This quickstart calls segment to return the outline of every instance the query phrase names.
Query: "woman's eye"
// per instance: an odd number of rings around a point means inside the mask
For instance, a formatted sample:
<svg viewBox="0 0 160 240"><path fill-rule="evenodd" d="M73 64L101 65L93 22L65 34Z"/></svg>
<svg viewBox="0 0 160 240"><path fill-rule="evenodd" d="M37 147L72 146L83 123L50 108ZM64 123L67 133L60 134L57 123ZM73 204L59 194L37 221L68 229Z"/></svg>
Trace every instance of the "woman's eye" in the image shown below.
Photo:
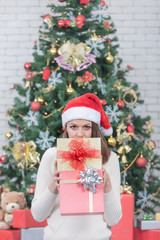
<svg viewBox="0 0 160 240"><path fill-rule="evenodd" d="M90 129L92 127L88 126L83 127L86 129Z"/></svg>
<svg viewBox="0 0 160 240"><path fill-rule="evenodd" d="M76 129L76 126L71 126L71 129Z"/></svg>

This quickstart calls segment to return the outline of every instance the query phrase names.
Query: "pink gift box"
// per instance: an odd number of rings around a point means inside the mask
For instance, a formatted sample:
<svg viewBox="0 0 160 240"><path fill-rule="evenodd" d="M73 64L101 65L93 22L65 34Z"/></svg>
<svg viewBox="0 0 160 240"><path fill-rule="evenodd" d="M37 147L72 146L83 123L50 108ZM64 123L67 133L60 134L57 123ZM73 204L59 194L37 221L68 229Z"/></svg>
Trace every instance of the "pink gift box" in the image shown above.
<svg viewBox="0 0 160 240"><path fill-rule="evenodd" d="M77 157L79 153L84 153L84 155L80 155L80 158L84 156L86 160L85 163L85 167L95 169L97 170L100 176L102 176L102 167L101 144L101 139L99 138L69 139L71 138L61 138L57 140L57 145L58 153L57 157L58 165L58 169L60 172L60 210L61 214L92 214L96 213L96 214L104 212L104 199L103 186L103 182L96 186L96 193L93 194L89 189L84 190L84 185L76 182L81 178L79 164L78 168L74 169L76 164L71 164L75 162L75 156ZM74 153L75 148L76 149L75 154L71 155L71 147ZM81 160L77 163L84 163Z"/></svg>
<svg viewBox="0 0 160 240"><path fill-rule="evenodd" d="M61 214L83 214L96 213L96 214L105 212L104 211L104 199L103 188L103 184L101 181L100 185L96 185L96 193L93 194L89 189L85 190L83 184L77 182L80 178L80 171L76 170L78 171L61 171L60 174L60 180L61 178L60 185L60 208ZM102 170L98 170L98 174L102 177Z"/></svg>

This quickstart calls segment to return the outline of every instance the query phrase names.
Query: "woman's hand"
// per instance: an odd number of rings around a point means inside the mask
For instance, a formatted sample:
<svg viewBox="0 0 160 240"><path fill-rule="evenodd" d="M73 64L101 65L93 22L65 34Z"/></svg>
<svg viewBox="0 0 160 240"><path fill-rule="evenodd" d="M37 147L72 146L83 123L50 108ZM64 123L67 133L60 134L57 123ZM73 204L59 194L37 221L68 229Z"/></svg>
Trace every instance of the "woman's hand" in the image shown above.
<svg viewBox="0 0 160 240"><path fill-rule="evenodd" d="M104 193L107 193L111 191L112 189L112 187L109 175L103 167L103 179Z"/></svg>
<svg viewBox="0 0 160 240"><path fill-rule="evenodd" d="M58 194L59 190L59 183L60 179L59 174L60 173L57 169L57 161L55 161L54 166L54 174L48 188L49 188L50 191L55 194Z"/></svg>

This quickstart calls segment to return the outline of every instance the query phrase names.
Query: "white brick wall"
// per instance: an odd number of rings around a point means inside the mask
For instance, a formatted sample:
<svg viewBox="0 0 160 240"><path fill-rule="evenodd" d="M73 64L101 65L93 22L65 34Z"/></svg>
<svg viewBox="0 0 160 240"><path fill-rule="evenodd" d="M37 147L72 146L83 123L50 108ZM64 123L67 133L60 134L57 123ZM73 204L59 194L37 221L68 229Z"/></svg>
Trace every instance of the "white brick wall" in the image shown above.
<svg viewBox="0 0 160 240"><path fill-rule="evenodd" d="M160 24L160 1L156 0L121 0L107 0L109 7L108 11L111 16L117 30L116 36L118 37L120 45L119 55L123 60L123 66L130 65L136 68L128 76L128 80L134 83L138 83L142 98L145 100L145 104L137 109L138 112L142 114L142 116L151 115L155 129L155 133L152 138L157 144L157 152L160 145L160 93L159 95L160 89L160 36L159 30ZM5 134L9 129L7 122L7 118L5 115L7 109L12 106L13 100L15 94L8 90L15 83L20 83L25 73L23 66L25 62L32 61L32 51L34 40L38 39L38 29L42 22L40 16L48 13L49 9L45 7L51 0L1 0L0 3L0 84L0 155L3 153L2 146L6 143ZM53 1L58 3L58 0L53 0Z"/></svg>

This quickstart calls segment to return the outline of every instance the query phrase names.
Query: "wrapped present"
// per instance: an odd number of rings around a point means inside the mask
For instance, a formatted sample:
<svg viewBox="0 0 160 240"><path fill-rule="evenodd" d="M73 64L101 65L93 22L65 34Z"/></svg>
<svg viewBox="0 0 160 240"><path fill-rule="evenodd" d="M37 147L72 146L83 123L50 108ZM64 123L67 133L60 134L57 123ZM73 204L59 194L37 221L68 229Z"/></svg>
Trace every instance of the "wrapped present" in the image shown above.
<svg viewBox="0 0 160 240"><path fill-rule="evenodd" d="M115 226L111 227L112 234L111 239L112 240L133 240L134 234L134 194L126 193L122 193L121 196L122 213L122 217L120 221Z"/></svg>
<svg viewBox="0 0 160 240"><path fill-rule="evenodd" d="M160 213L156 213L156 221L160 221Z"/></svg>
<svg viewBox="0 0 160 240"><path fill-rule="evenodd" d="M104 213L104 196L103 192L102 171L101 141L100 138L82 138L80 139L62 138L57 140L57 148L58 152L57 156L58 160L58 169L60 172L60 208L61 214L77 214L100 213Z"/></svg>
<svg viewBox="0 0 160 240"><path fill-rule="evenodd" d="M16 229L12 229L8 230L0 230L0 240L21 240L21 231Z"/></svg>
<svg viewBox="0 0 160 240"><path fill-rule="evenodd" d="M42 222L38 222L34 220L30 209L27 209L23 210L14 210L13 213L13 225L12 223L13 228L22 228L39 227L43 227L47 225L47 221L46 220Z"/></svg>
<svg viewBox="0 0 160 240"><path fill-rule="evenodd" d="M45 227L36 227L38 228L33 228L21 229L21 240L43 240L44 228Z"/></svg>
<svg viewBox="0 0 160 240"><path fill-rule="evenodd" d="M135 228L134 231L134 240L159 240L160 238L160 230L142 230L138 228Z"/></svg>
<svg viewBox="0 0 160 240"><path fill-rule="evenodd" d="M160 221L152 220L145 220L137 219L137 227L141 229L142 230L149 230L156 229L160 229Z"/></svg>

